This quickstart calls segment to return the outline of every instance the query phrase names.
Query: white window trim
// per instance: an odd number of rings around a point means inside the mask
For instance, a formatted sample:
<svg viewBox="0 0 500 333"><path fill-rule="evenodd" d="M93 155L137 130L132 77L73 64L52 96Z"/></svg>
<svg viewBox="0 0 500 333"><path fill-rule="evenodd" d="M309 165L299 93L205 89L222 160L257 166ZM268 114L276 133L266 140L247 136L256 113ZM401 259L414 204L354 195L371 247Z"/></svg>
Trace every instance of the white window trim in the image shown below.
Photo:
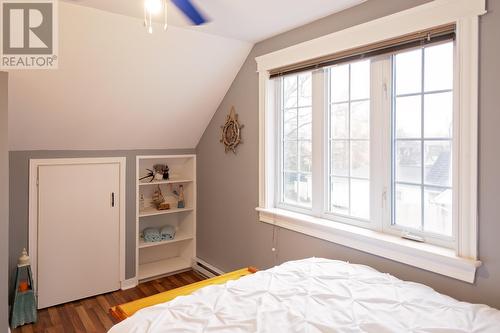
<svg viewBox="0 0 500 333"><path fill-rule="evenodd" d="M476 268L482 265L477 256L477 174L478 132L478 55L479 21L478 17L486 13L485 0L435 0L435 1L293 46L268 54L256 58L259 75L259 208L260 221L272 224L417 267L471 283L474 283ZM459 163L458 173L454 175L454 187L459 196L455 210L459 220L457 251L426 244L418 243L375 231L276 208L275 201L275 122L273 93L275 89L273 81L269 80L269 70L384 40L449 23L457 23L457 38L456 36L458 85L455 94L459 109L455 121L456 143L458 147L458 154L455 158Z"/></svg>
<svg viewBox="0 0 500 333"><path fill-rule="evenodd" d="M452 250L424 243L415 242L373 230L311 216L276 208L267 209L257 208L261 222L267 223L345 246L420 268L468 282L473 284L476 268L482 265L480 261L458 257Z"/></svg>

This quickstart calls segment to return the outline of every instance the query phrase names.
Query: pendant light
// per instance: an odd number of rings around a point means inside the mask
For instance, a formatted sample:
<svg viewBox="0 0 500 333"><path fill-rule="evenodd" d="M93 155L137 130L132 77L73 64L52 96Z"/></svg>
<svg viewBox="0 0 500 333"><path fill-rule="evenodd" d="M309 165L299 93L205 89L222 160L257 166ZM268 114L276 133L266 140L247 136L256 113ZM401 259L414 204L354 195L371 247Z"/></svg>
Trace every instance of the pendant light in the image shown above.
<svg viewBox="0 0 500 333"><path fill-rule="evenodd" d="M167 5L166 0L145 0L144 7L144 25L149 33L152 34L153 32L153 17L157 16L163 12L164 17L163 20L163 27L165 31L167 28Z"/></svg>

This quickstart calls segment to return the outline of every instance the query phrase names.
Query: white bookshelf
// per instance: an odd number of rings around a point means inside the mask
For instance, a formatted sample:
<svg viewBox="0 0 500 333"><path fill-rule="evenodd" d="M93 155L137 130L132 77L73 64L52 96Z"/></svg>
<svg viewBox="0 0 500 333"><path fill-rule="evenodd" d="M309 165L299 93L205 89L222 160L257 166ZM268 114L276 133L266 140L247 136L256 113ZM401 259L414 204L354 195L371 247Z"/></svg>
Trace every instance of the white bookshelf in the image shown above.
<svg viewBox="0 0 500 333"><path fill-rule="evenodd" d="M192 260L196 255L196 155L165 155L159 156L153 155L151 156L137 156L136 161L136 233L137 277L139 281L167 275L191 268ZM150 243L143 240L140 235L145 228L152 227L160 228L166 225L172 225L177 229L175 239ZM170 176L168 180L154 181L138 180L149 172L145 169L153 169L154 164L168 164L170 171ZM152 195L159 185L165 200L169 203L171 208L167 210L158 210L151 205ZM172 190L179 185L184 185L185 208L177 208L177 198L173 195ZM142 194L144 196L145 208L141 209L140 200Z"/></svg>

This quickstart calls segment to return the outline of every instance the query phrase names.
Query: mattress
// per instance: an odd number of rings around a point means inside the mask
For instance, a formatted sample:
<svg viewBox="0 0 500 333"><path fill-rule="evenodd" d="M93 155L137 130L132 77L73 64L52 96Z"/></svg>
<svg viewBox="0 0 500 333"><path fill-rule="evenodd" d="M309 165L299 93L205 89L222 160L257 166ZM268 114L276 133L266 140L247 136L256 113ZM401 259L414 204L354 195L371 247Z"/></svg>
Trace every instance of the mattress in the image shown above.
<svg viewBox="0 0 500 333"><path fill-rule="evenodd" d="M500 311L487 306L461 302L439 293L424 285L400 280L388 274L381 273L370 267L338 261L316 258L287 262L281 265L225 284L205 287L187 296L181 296L169 302L143 309L111 329L110 333L210 332L232 333L247 332L350 332L396 333L405 332L427 332L440 333L463 332L500 333Z"/></svg>

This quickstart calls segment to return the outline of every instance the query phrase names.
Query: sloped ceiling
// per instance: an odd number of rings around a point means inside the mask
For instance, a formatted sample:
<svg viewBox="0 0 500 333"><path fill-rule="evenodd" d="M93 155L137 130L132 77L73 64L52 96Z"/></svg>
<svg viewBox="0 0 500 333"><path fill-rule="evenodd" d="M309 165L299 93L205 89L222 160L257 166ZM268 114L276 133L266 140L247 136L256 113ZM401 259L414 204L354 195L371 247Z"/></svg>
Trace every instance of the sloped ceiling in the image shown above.
<svg viewBox="0 0 500 333"><path fill-rule="evenodd" d="M196 0L199 5L212 16L213 22L203 27L186 27L182 17L174 11L167 33L158 27L153 35L148 34L142 24L142 0L72 0L72 2L59 1L59 70L19 70L9 72L9 150L86 150L194 148L250 51L254 40L259 40L359 3L364 0L251 0Z"/></svg>
<svg viewBox="0 0 500 333"><path fill-rule="evenodd" d="M11 71L9 77L9 144L11 150L58 149L91 149L190 148L195 147L206 126L252 47L250 43L180 28L170 27L167 32L148 34L139 19L110 13L90 8L60 2L59 10L60 28L60 61L58 70L23 70Z"/></svg>

